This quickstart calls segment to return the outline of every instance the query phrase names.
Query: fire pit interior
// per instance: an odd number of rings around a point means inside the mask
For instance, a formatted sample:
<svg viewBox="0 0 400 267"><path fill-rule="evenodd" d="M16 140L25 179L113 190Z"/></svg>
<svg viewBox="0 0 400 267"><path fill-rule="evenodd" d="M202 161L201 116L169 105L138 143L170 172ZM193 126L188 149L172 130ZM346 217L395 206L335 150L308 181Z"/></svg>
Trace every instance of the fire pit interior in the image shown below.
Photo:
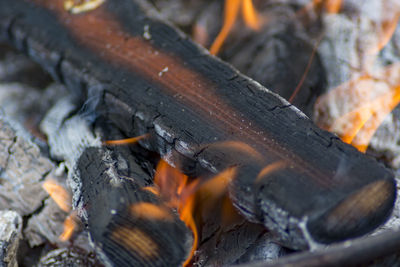
<svg viewBox="0 0 400 267"><path fill-rule="evenodd" d="M1 0L0 5L0 238L2 266L282 266L288 264L299 266L395 266L400 264L399 204L396 199L400 160L400 26L400 3L395 0L263 0Z"/></svg>

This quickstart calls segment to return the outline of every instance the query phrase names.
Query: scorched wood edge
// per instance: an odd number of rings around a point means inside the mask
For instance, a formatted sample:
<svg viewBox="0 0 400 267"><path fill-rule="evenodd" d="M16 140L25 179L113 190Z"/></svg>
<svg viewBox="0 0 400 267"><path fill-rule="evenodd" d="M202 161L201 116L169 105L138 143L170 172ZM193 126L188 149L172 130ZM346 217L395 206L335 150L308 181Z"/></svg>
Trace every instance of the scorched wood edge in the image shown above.
<svg viewBox="0 0 400 267"><path fill-rule="evenodd" d="M395 198L395 184L392 173L372 159L362 154L333 135L318 128L295 107L197 46L180 32L148 13L138 1L124 0L107 1L97 9L74 16L63 9L63 0L1 0L0 6L1 37L29 55L75 93L88 99L97 98L102 100L96 111L101 113L116 124L128 137L149 133L152 137L140 143L148 148L157 151L172 164L182 166L182 162L191 163L191 172L204 168L216 173L232 166L237 166L240 172L230 185L230 194L236 207L250 220L262 223L277 233L281 241L293 248L308 248L312 242L329 243L361 235L383 223L390 214Z"/></svg>

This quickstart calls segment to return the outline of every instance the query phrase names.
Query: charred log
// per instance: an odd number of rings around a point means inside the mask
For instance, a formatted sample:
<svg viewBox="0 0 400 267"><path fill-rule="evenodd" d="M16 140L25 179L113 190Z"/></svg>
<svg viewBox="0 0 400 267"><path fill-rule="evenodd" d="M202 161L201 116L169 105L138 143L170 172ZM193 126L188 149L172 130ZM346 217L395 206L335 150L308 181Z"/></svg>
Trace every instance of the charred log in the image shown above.
<svg viewBox="0 0 400 267"><path fill-rule="evenodd" d="M315 243L330 243L361 235L375 228L389 216L395 197L395 184L392 173L372 159L363 155L331 134L319 129L302 113L286 101L230 67L210 56L175 29L159 20L141 5L142 1L108 1L94 10L81 14L74 15L65 10L62 1L41 1L6 0L0 3L0 36L31 56L75 94L88 99L102 99L96 110L115 124L129 137L150 133L149 139L140 142L145 147L158 152L172 164L190 166L186 171L196 173L203 168L217 173L235 165L238 169L237 176L230 185L230 193L235 205L249 220L262 223L277 234L282 242L293 248L306 248ZM103 233L112 233L108 226L92 224L95 238L101 238ZM112 196L125 192L103 188ZM132 190L139 190L137 186L125 185ZM91 200L97 204L98 196Z"/></svg>
<svg viewBox="0 0 400 267"><path fill-rule="evenodd" d="M117 157L112 151L99 148L88 148L81 156L77 164L74 179L81 183L80 196L77 204L79 212L87 224L91 237L97 249L106 264L113 266L178 266L182 264L188 255L192 240L191 240L189 231L184 224L174 212L166 206L162 202L153 192L144 189L149 179L138 165L130 165L130 173L136 173L129 178L120 174L127 168L119 166L117 160L112 157Z"/></svg>

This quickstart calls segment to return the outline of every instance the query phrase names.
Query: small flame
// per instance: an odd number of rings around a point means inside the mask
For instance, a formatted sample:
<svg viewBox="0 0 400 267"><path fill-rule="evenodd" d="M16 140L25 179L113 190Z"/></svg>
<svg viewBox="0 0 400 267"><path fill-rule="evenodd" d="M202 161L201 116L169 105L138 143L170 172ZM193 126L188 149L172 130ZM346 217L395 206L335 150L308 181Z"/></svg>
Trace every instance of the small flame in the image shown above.
<svg viewBox="0 0 400 267"><path fill-rule="evenodd" d="M60 240L64 242L70 239L74 232L78 227L77 223L78 219L76 212L71 212L71 196L67 190L56 182L52 180L49 180L44 182L42 186L45 190L55 202L61 210L67 213L70 213L66 218L64 222L64 228L63 233L59 236Z"/></svg>
<svg viewBox="0 0 400 267"><path fill-rule="evenodd" d="M143 139L148 137L149 135L150 134L145 134L143 135L131 138L116 140L110 140L104 141L104 144L107 145L121 145L134 144Z"/></svg>
<svg viewBox="0 0 400 267"><path fill-rule="evenodd" d="M384 18L384 19L380 25L379 29L377 29L378 41L377 45L371 49L370 53L372 54L376 54L383 49L390 40L394 33L398 24L400 16L400 11L399 11L389 14L382 14L382 18Z"/></svg>
<svg viewBox="0 0 400 267"><path fill-rule="evenodd" d="M371 78L365 76L342 86L349 86L347 90L352 90L351 94L359 98L359 102L354 103L354 109L335 120L330 126L328 130L338 132L342 140L347 143L351 144L362 152L365 152L372 137L384 119L400 102L400 76L397 85L391 85L384 82L379 82ZM400 71L400 65L395 68L389 69L392 71ZM362 99L371 99L363 103ZM379 94L378 94L380 90L384 92ZM339 93L339 88L335 91ZM390 70L386 69L386 73Z"/></svg>
<svg viewBox="0 0 400 267"><path fill-rule="evenodd" d="M334 14L338 13L340 11L342 4L342 0L313 0L312 3L312 4L314 8L322 6L327 13Z"/></svg>
<svg viewBox="0 0 400 267"><path fill-rule="evenodd" d="M160 194L170 207L177 209L181 220L184 221L193 234L193 245L190 253L183 265L187 266L191 261L197 248L199 240L199 236L194 214L198 212L197 211L199 204L207 205L207 207L214 206L215 202L226 194L228 183L232 180L236 173L236 168L229 168L213 178L210 179L201 183L199 178L190 182L188 177L175 168L170 166L167 162L161 160L158 165L156 171L154 181L158 186ZM222 217L229 217L229 213ZM222 205L225 207L228 205L224 204Z"/></svg>
<svg viewBox="0 0 400 267"><path fill-rule="evenodd" d="M160 193L156 187L152 186L148 186L141 188L146 191L150 192L155 195L159 196Z"/></svg>
<svg viewBox="0 0 400 267"><path fill-rule="evenodd" d="M254 7L252 0L225 0L224 19L223 26L220 32L211 46L210 51L211 54L216 55L219 51L227 37L233 26L235 22L239 12L240 7L242 7L242 14L245 24L250 28L254 30L259 30L261 26L261 21Z"/></svg>
<svg viewBox="0 0 400 267"><path fill-rule="evenodd" d="M69 193L60 185L54 181L52 180L48 180L47 182L46 180L42 186L44 189L62 210L68 213L71 209L71 197Z"/></svg>
<svg viewBox="0 0 400 267"><path fill-rule="evenodd" d="M258 182L265 178L272 173L278 171L287 167L288 165L289 164L285 161L281 160L282 161L277 161L273 163L269 164L261 170L256 179L256 182Z"/></svg>
<svg viewBox="0 0 400 267"><path fill-rule="evenodd" d="M139 202L141 203L136 203L131 205L130 208L130 212L136 217L143 218L148 220L169 221L173 221L173 218L169 210L165 207L151 203L143 202Z"/></svg>
<svg viewBox="0 0 400 267"><path fill-rule="evenodd" d="M324 128L337 133L344 142L351 144L362 152L366 151L371 140L374 134L384 119L400 102L400 63L392 64L388 66L373 68L375 62L379 52L390 40L398 24L400 17L400 12L399 7L388 7L384 1L383 11L386 14L381 14L382 23L376 23L376 37L374 41L365 44L366 48L359 52L362 63L361 68L358 72L353 73L353 78L349 81L340 85L318 99L316 104L316 108L320 113L316 115L324 115L324 105L327 107L329 102L336 102L337 106L340 101L344 101L348 104L339 108L339 113L334 120L327 122L322 122L322 117L319 124ZM350 106L351 110L347 107Z"/></svg>
<svg viewBox="0 0 400 267"><path fill-rule="evenodd" d="M72 236L75 231L78 227L77 222L77 218L78 218L75 212L73 212L69 214L64 221L63 225L64 227L63 233L59 236L59 239L64 242L68 241Z"/></svg>

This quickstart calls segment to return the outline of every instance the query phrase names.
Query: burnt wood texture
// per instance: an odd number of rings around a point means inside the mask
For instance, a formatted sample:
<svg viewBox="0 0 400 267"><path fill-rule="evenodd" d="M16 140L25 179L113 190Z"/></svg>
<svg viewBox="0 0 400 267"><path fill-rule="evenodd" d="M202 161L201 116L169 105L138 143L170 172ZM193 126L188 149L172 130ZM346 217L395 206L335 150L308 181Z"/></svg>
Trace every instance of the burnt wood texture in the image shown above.
<svg viewBox="0 0 400 267"><path fill-rule="evenodd" d="M391 171L341 141L335 136L316 127L311 120L288 102L209 54L171 26L161 20L144 1L120 0L106 1L94 10L73 15L65 10L63 0L1 0L0 5L0 37L26 53L45 68L57 80L62 82L76 95L90 101L98 103L96 111L111 121L129 137L150 133L150 137L139 142L145 147L158 152L169 162L194 175L206 170L216 173L233 166L237 167L237 174L229 186L230 195L236 207L251 221L262 223L277 234L281 242L290 247L304 249L316 243L330 243L361 235L372 230L386 220L390 213L395 199L395 183Z"/></svg>
<svg viewBox="0 0 400 267"><path fill-rule="evenodd" d="M174 212L162 202L158 196L145 188L152 180L138 165L131 161L118 160L119 152L104 148L90 147L83 152L78 161L73 177L74 181L80 184L80 195L77 205L78 211L86 224L97 251L107 266L180 266L188 257L192 242L190 231Z"/></svg>
<svg viewBox="0 0 400 267"><path fill-rule="evenodd" d="M371 267L376 266L398 266L399 258L399 254L398 249L400 245L400 232L397 230L393 231L392 230L353 241L350 244L346 242L331 246L327 248L316 251L307 251L300 253L295 253L267 263L265 262L259 262L243 265L237 265L237 267L287 267L291 266L300 267L315 267L322 266L326 267L363 266L367 266Z"/></svg>

